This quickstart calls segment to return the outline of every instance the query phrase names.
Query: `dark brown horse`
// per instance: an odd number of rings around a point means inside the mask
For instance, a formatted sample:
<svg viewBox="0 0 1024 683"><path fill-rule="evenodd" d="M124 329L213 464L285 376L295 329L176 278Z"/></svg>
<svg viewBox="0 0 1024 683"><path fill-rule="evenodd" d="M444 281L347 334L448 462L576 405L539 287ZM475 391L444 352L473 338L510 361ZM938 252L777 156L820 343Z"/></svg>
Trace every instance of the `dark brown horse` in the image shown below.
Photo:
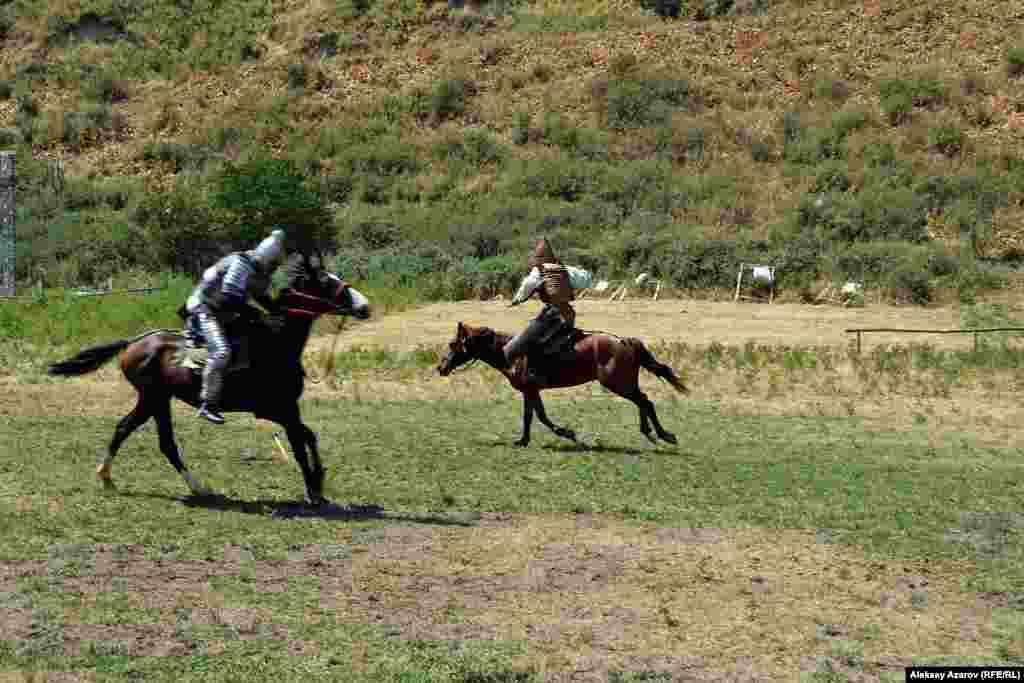
<svg viewBox="0 0 1024 683"><path fill-rule="evenodd" d="M301 257L290 269L289 282L276 301L282 324L273 326L253 322L248 330L249 356L248 367L229 372L226 377L221 408L229 412L246 412L281 425L285 430L295 458L301 469L309 499L315 505L323 502L322 490L325 472L319 456L315 434L301 421L298 400L303 391L304 379L301 357L314 320L324 314L351 314L364 319L369 316L369 305L365 297L338 278ZM201 376L197 371L180 365L173 359L185 343L185 337L173 331L156 330L129 340L121 340L85 350L68 360L52 365L48 374L62 376L83 375L94 371L123 351L120 361L121 371L137 392L137 405L118 424L104 460L96 472L105 486L112 487L111 466L122 443L151 417L157 422L160 450L196 495L210 495L209 491L193 478L183 462L174 439L171 416L171 400L175 398L193 406L200 405ZM312 467L307 457L307 445L312 455Z"/></svg>
<svg viewBox="0 0 1024 683"><path fill-rule="evenodd" d="M654 405L638 386L639 369L643 368L668 382L680 393L687 393L689 389L670 367L657 361L640 339L614 337L609 335L581 333L575 342L573 358L552 368L544 385L530 381L524 365L510 367L502 348L512 337L485 327L475 327L459 322L455 338L449 344L449 350L438 367L439 374L446 377L456 368L472 360L480 360L504 374L512 386L524 395L523 436L514 444L525 447L529 443L532 418L535 412L542 423L559 436L576 441L575 431L554 425L548 418L539 393L544 389L576 386L598 380L604 387L636 404L639 410L641 433L655 444L656 440L651 434L651 423L659 438L671 444L677 443L676 437L661 426Z"/></svg>

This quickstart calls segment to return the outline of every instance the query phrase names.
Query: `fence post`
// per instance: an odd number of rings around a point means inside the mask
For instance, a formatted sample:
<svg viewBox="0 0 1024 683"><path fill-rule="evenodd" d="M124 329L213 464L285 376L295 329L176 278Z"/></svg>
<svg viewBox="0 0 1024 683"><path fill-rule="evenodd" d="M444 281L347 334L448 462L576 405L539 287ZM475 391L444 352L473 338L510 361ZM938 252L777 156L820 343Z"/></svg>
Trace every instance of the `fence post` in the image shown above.
<svg viewBox="0 0 1024 683"><path fill-rule="evenodd" d="M859 330L856 332L857 336L857 351L858 357L861 353L861 331Z"/></svg>
<svg viewBox="0 0 1024 683"><path fill-rule="evenodd" d="M974 336L974 349L975 355L978 351L978 344L979 346L978 334L976 331L973 336Z"/></svg>
<svg viewBox="0 0 1024 683"><path fill-rule="evenodd" d="M16 156L15 152L7 151L0 153L0 295L15 296L16 236L15 224L16 218L15 193L16 174L15 176Z"/></svg>

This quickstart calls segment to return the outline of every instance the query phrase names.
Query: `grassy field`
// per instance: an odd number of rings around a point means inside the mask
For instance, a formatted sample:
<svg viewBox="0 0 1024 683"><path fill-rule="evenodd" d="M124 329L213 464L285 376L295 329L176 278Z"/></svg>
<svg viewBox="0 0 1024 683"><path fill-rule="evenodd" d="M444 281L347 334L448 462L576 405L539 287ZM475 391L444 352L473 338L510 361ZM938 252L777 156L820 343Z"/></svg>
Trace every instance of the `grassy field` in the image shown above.
<svg viewBox="0 0 1024 683"><path fill-rule="evenodd" d="M745 676L751 680L902 680L903 665L936 661L1020 663L1024 656L1020 486L1024 450L1016 440L992 443L987 425L967 420L967 389L955 388L952 399L910 399L918 409L901 425L860 416L791 411L794 399L761 397L759 410L745 411L735 399L674 399L653 390L664 425L682 438L678 448L651 447L639 434L632 405L579 391L548 402L553 420L577 429L586 445L574 447L539 428L532 448L516 449L521 404L483 370L444 380L424 375L404 380L406 399L373 400L372 370L362 370L365 395L352 397L315 384L305 404L307 422L321 435L333 506L315 512L296 502L302 490L296 466L278 457L270 428L241 415L219 430L177 410L179 444L194 473L225 497L207 502L183 498L186 488L159 454L152 426L131 437L114 467L119 492L105 495L91 474L131 390L105 380L7 384L0 435L0 525L4 539L0 567L0 671L59 672L69 680L259 680L307 678L366 681L661 681ZM909 400L891 390L892 405Z"/></svg>

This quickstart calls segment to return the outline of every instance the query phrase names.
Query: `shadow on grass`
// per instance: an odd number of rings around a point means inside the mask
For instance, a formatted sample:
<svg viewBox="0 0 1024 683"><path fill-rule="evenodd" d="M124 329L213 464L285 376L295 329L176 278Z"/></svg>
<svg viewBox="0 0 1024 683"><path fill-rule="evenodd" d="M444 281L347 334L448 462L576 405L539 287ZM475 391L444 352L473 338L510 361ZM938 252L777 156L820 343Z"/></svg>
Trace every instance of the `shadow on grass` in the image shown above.
<svg viewBox="0 0 1024 683"><path fill-rule="evenodd" d="M240 500L221 495L201 496L174 496L156 493L120 492L122 496L155 500L163 500L181 503L187 507L224 512L233 512L269 516L280 519L309 518L347 522L377 520L408 522L420 524L470 527L475 526L480 516L475 513L425 514L390 512L375 504L343 506L328 502L316 506L302 501L260 500Z"/></svg>
<svg viewBox="0 0 1024 683"><path fill-rule="evenodd" d="M670 454L679 453L678 448L650 447L629 447L600 444L590 444L579 441L575 442L562 441L544 444L528 445L525 450L536 448L548 451L567 452L605 453L631 455L658 454ZM482 447L510 447L514 445L512 441L500 440L473 440L474 445Z"/></svg>

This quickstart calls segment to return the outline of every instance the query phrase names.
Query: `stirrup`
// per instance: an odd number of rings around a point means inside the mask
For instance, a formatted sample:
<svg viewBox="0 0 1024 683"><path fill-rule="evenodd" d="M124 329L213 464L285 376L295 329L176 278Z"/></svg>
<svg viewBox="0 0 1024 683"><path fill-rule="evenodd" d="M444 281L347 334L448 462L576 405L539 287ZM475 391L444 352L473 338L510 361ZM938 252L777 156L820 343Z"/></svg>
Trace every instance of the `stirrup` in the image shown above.
<svg viewBox="0 0 1024 683"><path fill-rule="evenodd" d="M201 417L215 424L225 424L225 419L216 408L210 407L205 401L199 409L196 416Z"/></svg>

